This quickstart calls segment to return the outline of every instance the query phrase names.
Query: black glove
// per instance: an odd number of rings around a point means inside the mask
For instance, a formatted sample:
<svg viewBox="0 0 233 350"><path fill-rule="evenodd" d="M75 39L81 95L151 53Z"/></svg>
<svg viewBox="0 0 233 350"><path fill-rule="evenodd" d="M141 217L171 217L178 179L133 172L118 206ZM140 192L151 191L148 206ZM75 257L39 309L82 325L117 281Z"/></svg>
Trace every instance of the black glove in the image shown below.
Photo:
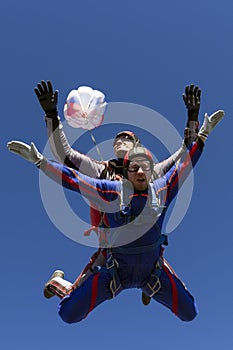
<svg viewBox="0 0 233 350"><path fill-rule="evenodd" d="M198 116L200 107L200 103L201 91L199 87L198 86L194 86L194 84L185 87L185 93L182 95L183 97L184 102L188 111L188 122L192 121L197 122L198 120Z"/></svg>
<svg viewBox="0 0 233 350"><path fill-rule="evenodd" d="M194 128L192 128L186 127L184 131L184 143L186 146L187 147L194 141L196 141L198 136L198 129Z"/></svg>
<svg viewBox="0 0 233 350"><path fill-rule="evenodd" d="M56 118L58 114L57 107L58 93L57 89L54 93L53 90L52 83L49 81L46 82L42 80L41 83L37 83L37 88L34 89L36 95L40 103L42 108L45 112L47 117L52 118Z"/></svg>

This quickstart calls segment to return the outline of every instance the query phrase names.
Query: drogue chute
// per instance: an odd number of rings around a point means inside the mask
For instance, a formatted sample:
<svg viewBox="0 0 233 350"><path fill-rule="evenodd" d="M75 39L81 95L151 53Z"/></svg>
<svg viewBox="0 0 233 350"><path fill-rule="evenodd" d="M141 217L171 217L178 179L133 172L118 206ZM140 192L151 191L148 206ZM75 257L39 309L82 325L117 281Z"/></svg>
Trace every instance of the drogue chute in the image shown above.
<svg viewBox="0 0 233 350"><path fill-rule="evenodd" d="M105 96L101 91L95 90L90 87L86 86L81 86L76 90L72 90L68 95L64 109L64 115L69 125L75 128L82 128L88 130L92 130L102 124L104 118L104 114L106 109L107 103L105 100Z"/></svg>

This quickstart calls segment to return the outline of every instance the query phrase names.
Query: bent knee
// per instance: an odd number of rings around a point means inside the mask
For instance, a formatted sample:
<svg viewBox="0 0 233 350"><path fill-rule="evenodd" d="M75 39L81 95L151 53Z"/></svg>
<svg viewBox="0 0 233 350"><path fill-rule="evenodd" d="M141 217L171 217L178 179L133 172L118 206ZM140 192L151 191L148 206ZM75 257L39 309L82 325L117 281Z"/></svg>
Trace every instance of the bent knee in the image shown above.
<svg viewBox="0 0 233 350"><path fill-rule="evenodd" d="M182 315L180 317L181 320L186 322L190 322L194 320L196 317L198 313L196 308L192 308L194 309L187 311L189 312L186 312Z"/></svg>
<svg viewBox="0 0 233 350"><path fill-rule="evenodd" d="M84 317L82 312L80 311L82 310L77 310L77 307L73 307L75 306L71 303L70 302L70 296L66 296L60 303L58 309L58 313L61 318L65 323L69 323L70 324L80 322Z"/></svg>
<svg viewBox="0 0 233 350"><path fill-rule="evenodd" d="M67 312L67 310L64 310L61 308L58 313L59 313L59 315L64 322L70 324L79 322L85 317L81 316L80 316L71 312Z"/></svg>

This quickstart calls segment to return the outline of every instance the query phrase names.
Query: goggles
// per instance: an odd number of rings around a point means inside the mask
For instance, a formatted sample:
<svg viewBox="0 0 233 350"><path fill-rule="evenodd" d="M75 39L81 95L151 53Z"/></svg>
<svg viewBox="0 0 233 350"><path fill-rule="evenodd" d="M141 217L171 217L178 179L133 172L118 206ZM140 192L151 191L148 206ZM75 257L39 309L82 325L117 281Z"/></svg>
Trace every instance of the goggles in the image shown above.
<svg viewBox="0 0 233 350"><path fill-rule="evenodd" d="M127 171L132 172L137 172L139 169L140 168L144 171L150 171L151 169L151 162L148 160L144 160L140 161L136 161L138 162L130 161L127 168Z"/></svg>
<svg viewBox="0 0 233 350"><path fill-rule="evenodd" d="M113 147L115 146L118 140L121 140L122 142L127 141L127 142L131 141L129 142L134 142L133 138L129 135L118 135L120 136L116 137L113 143Z"/></svg>

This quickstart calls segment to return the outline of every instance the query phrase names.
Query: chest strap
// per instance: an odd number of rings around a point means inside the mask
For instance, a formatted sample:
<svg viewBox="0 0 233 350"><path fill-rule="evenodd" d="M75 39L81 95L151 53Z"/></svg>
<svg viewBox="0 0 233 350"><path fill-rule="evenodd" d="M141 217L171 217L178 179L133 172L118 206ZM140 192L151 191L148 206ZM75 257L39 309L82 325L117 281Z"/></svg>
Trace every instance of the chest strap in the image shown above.
<svg viewBox="0 0 233 350"><path fill-rule="evenodd" d="M112 248L111 251L112 253L116 253L129 255L132 254L140 254L152 251L160 245L168 245L168 243L167 236L164 234L162 234L157 241L150 245L135 247L120 247Z"/></svg>
<svg viewBox="0 0 233 350"><path fill-rule="evenodd" d="M121 194L120 196L121 202L120 204L121 212L125 217L127 222L127 217L131 219L128 220L128 222L134 221L136 225L137 224L141 224L152 220L154 223L154 216L159 217L162 213L165 208L166 210L166 206L162 205L160 200L155 191L155 189L153 183L149 183L148 192L148 205L152 210L152 211L149 215L142 214L144 215L139 215L136 217L131 215L131 201L130 197L132 194L132 190L131 186L129 186L127 181L123 180L121 183ZM150 219L151 216L151 220Z"/></svg>

